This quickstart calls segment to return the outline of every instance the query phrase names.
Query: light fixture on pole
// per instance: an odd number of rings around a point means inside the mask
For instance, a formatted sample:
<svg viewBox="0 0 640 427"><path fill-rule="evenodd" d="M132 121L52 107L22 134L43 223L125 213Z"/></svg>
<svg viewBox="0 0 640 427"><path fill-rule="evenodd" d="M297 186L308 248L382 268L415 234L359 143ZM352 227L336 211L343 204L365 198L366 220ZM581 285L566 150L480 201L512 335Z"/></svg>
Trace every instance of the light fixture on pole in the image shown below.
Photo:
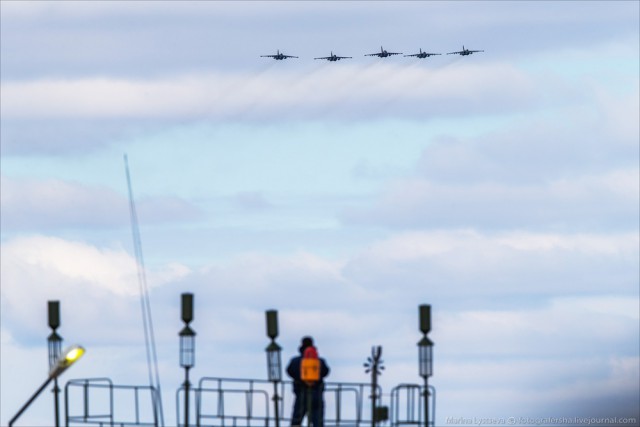
<svg viewBox="0 0 640 427"><path fill-rule="evenodd" d="M278 384L282 379L281 352L281 348L275 341L275 339L278 335L278 327L277 310L267 310L266 314L267 336L272 340L266 349L267 357L268 379L269 381L273 382L274 391L274 395L273 399L274 403L275 426L279 427L279 407Z"/></svg>
<svg viewBox="0 0 640 427"><path fill-rule="evenodd" d="M51 370L60 356L62 347L62 337L57 334L56 330L60 325L60 305L59 301L48 301L48 324L52 331L47 339L48 349L49 370ZM54 386L52 391L54 395L54 411L55 427L59 427L59 397L60 387L59 389L57 378L54 378Z"/></svg>
<svg viewBox="0 0 640 427"><path fill-rule="evenodd" d="M429 427L429 392L428 379L433 373L433 343L427 336L431 328L431 305L419 305L420 329L423 334L422 338L418 343L419 374L424 380L424 393L423 391L424 401L425 427Z"/></svg>
<svg viewBox="0 0 640 427"><path fill-rule="evenodd" d="M185 427L189 427L189 391L190 387L189 376L189 371L195 364L195 337L196 333L190 328L189 324L193 319L193 293L183 293L181 296L181 303L182 307L181 314L182 319L185 324L184 328L179 332L180 344L180 366L185 369L185 379L184 386L185 390L184 407L185 414L184 417L184 423Z"/></svg>
<svg viewBox="0 0 640 427"><path fill-rule="evenodd" d="M54 380L79 359L84 354L85 349L77 344L66 349L55 362L51 368L47 379L9 422L8 426L12 427L15 422L52 380Z"/></svg>

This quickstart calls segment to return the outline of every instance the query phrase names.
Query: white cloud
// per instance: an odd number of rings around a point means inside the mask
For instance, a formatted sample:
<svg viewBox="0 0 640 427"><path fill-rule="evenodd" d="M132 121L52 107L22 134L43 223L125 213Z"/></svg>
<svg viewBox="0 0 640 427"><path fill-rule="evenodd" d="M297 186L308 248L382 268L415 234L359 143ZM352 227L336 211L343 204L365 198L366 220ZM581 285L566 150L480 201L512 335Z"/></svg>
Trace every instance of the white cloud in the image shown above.
<svg viewBox="0 0 640 427"><path fill-rule="evenodd" d="M42 231L61 228L120 227L129 223L129 202L125 196L107 187L88 185L76 182L56 179L14 179L3 175L1 183L2 201L2 223L4 231L15 230L29 230ZM173 196L147 196L136 201L138 217L145 222L151 224L172 221L192 220L198 218L201 214L198 208L181 198Z"/></svg>
<svg viewBox="0 0 640 427"><path fill-rule="evenodd" d="M128 208L126 199L112 190L104 187L94 187L72 182L53 179L45 180L23 180L2 176L2 216L3 228L10 229L29 227L49 227L59 225L90 226L113 226L118 225L128 218Z"/></svg>
<svg viewBox="0 0 640 427"><path fill-rule="evenodd" d="M640 173L637 169L624 169L598 175L589 175L552 180L535 184L519 185L507 182L484 182L464 184L436 182L421 178L410 178L394 182L369 209L360 207L346 210L342 216L347 224L354 223L377 224L400 228L476 227L494 229L567 229L579 230L615 228L631 228L637 226L639 187L637 179Z"/></svg>
<svg viewBox="0 0 640 427"><path fill-rule="evenodd" d="M549 81L540 81L508 64L463 65L458 59L449 59L427 66L399 64L387 65L374 59L365 64L313 65L299 65L281 69L270 63L264 63L261 70L256 72L192 74L179 77L136 80L109 78L87 78L75 80L54 80L18 81L3 83L2 117L58 118L71 117L98 118L274 118L286 113L289 118L314 117L318 114L336 118L354 117L402 112L417 117L511 111L531 108L540 103L539 90L549 86ZM489 93L492 103L485 102ZM387 106L384 110L374 105Z"/></svg>
<svg viewBox="0 0 640 427"><path fill-rule="evenodd" d="M438 341L444 358L456 358L463 354L487 358L502 358L511 356L522 357L558 357L582 353L586 357L592 357L600 352L592 347L596 342L603 352L609 351L613 354L632 355L637 341L625 342L625 337L630 338L637 330L637 309L639 301L637 296L604 296L595 297L577 297L553 298L544 307L528 309L478 310L442 314L439 319Z"/></svg>
<svg viewBox="0 0 640 427"><path fill-rule="evenodd" d="M69 241L54 237L32 236L13 239L2 243L2 285L3 327L10 327L15 337L19 335L29 342L41 331L45 321L36 313L43 313L47 300L60 300L66 317L63 322L72 326L73 331L82 331L95 340L101 333L110 339L121 333L125 337L127 329L121 328L128 323L137 322L136 310L138 302L139 286L135 259L120 248L99 248L80 242ZM176 264L170 264L147 273L148 286L152 289L187 275L189 271L186 267ZM94 325L87 330L86 325Z"/></svg>
<svg viewBox="0 0 640 427"><path fill-rule="evenodd" d="M483 304L500 304L500 299L493 299L490 295L500 295L504 298L518 296L565 295L575 293L632 292L637 281L638 235L634 232L616 234L565 234L509 232L491 234L472 231L432 231L428 232L406 232L379 242L349 260L344 269L344 276L366 287L369 292L374 291L391 294L390 283L407 294L426 295L444 303L455 296L458 305L481 297Z"/></svg>

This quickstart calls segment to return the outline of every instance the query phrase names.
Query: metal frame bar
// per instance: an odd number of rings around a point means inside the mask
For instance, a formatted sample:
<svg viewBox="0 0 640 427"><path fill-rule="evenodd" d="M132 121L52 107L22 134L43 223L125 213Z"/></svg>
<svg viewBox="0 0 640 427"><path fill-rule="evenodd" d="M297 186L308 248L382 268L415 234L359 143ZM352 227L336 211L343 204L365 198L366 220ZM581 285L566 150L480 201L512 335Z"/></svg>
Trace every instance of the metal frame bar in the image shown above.
<svg viewBox="0 0 640 427"><path fill-rule="evenodd" d="M150 386L116 385L108 378L92 378L84 379L70 380L65 386L65 426L68 427L72 424L97 425L100 427L111 426L109 427L141 426L158 427L158 396L154 387ZM135 420L116 420L114 414L114 398L116 393L125 391L133 391L134 403L134 416ZM91 391L108 389L108 413L104 414L92 414L90 405ZM142 391L147 391L150 393L153 421L141 421L140 400L140 396ZM82 415L76 415L70 414L70 409L69 405L70 399L69 395L71 390L77 387L81 388L82 396Z"/></svg>

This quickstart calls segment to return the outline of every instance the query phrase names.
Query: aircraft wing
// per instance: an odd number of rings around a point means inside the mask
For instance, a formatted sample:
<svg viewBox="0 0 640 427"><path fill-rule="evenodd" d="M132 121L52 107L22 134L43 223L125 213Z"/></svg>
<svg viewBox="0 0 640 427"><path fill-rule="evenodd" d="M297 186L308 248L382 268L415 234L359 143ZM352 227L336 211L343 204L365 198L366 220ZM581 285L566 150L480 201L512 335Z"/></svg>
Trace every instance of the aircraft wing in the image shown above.
<svg viewBox="0 0 640 427"><path fill-rule="evenodd" d="M379 53L366 54L363 56L381 56L381 53L377 52Z"/></svg>
<svg viewBox="0 0 640 427"><path fill-rule="evenodd" d="M259 57L268 57L273 58L277 56L275 55L262 55Z"/></svg>
<svg viewBox="0 0 640 427"><path fill-rule="evenodd" d="M387 55L401 55L402 53L391 52L387 52Z"/></svg>
<svg viewBox="0 0 640 427"><path fill-rule="evenodd" d="M447 53L447 55L454 54L463 54L464 51L455 51L457 52L453 52Z"/></svg>
<svg viewBox="0 0 640 427"><path fill-rule="evenodd" d="M284 58L298 58L297 56L283 55L281 56Z"/></svg>
<svg viewBox="0 0 640 427"><path fill-rule="evenodd" d="M350 59L353 57L348 57L338 56L335 58L340 59Z"/></svg>
<svg viewBox="0 0 640 427"><path fill-rule="evenodd" d="M470 50L467 52L471 53L480 52L485 52L482 50Z"/></svg>

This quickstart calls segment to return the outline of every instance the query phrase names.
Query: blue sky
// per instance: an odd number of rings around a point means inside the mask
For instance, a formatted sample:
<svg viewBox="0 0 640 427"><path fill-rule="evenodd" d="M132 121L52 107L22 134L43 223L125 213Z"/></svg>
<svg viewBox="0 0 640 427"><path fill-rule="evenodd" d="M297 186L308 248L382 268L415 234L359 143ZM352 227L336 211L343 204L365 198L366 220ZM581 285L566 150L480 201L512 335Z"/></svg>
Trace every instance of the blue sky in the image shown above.
<svg viewBox="0 0 640 427"><path fill-rule="evenodd" d="M110 376L118 383L145 384L146 372L123 160L128 155L148 272L168 422L173 424L172 397L182 378L177 361L180 292L194 292L198 352L194 376L264 377L264 310L278 308L284 356L293 355L301 335L312 334L332 367L331 381L367 381L362 365L373 345L383 345L387 369L381 379L386 392L400 382L417 382L417 305L432 304L438 423L449 417L639 416L639 127L639 4L635 2L43 2L1 2L2 326L1 423L7 422L46 375L46 300L61 300L63 338L86 345L87 355L65 378ZM390 51L447 53L465 47L485 50L471 56L443 55L425 59L364 57L382 47ZM50 424L50 404L44 395L22 419L33 426ZM259 57L278 50L301 58L281 62ZM312 59L332 52L354 58L332 63Z"/></svg>

